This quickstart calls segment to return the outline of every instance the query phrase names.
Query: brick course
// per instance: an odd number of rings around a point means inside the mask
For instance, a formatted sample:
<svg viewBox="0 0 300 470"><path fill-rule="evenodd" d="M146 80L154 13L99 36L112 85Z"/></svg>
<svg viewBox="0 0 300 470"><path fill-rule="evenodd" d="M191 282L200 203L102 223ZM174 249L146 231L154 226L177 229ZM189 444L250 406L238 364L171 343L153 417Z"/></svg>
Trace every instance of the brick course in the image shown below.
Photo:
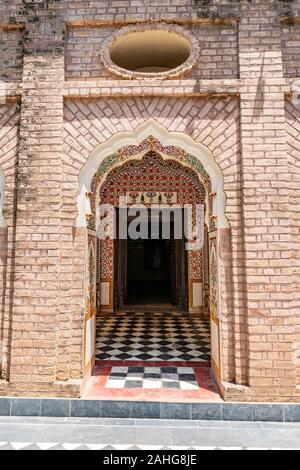
<svg viewBox="0 0 300 470"><path fill-rule="evenodd" d="M299 133L300 113L298 109L289 98L286 102L286 117L287 135L289 150L290 188L291 229L292 265L292 296L293 294L292 306L295 320L296 338L295 337L296 345L295 350L296 360L298 364L297 373L297 383L300 384L300 369L299 365L300 337L300 327L299 314L300 300L299 293L300 275L299 237L300 215L300 187L299 183L300 177L300 168Z"/></svg>
<svg viewBox="0 0 300 470"><path fill-rule="evenodd" d="M201 49L201 56L197 65L192 72L191 77L196 79L231 78L238 78L237 24L230 26L226 26L206 25L201 27L196 25L187 28L199 41ZM87 79L102 78L109 79L111 77L99 60L99 45L107 39L116 29L116 27L105 27L99 28L69 28L67 33L66 52L66 79Z"/></svg>
<svg viewBox="0 0 300 470"><path fill-rule="evenodd" d="M83 324L84 268L86 230L76 227L78 184L79 175L93 150L120 131L133 131L151 117L171 132L185 133L210 150L223 173L227 203L226 213L232 229L221 238L222 258L220 263L223 383L225 400L282 401L300 401L299 255L300 109L291 95L292 82L300 80L299 57L300 31L299 27L300 1L248 0L173 0L153 1L131 0L92 1L84 0L25 2L0 0L0 78L6 82L8 99L0 108L0 165L5 175L5 196L4 215L7 227L0 229L0 287L1 291L0 338L4 345L4 361L0 370L0 394L32 396L79 396L83 372ZM115 29L130 22L146 20L176 22L193 33L199 40L201 51L198 64L189 76L181 80L157 81L125 81L107 73L101 65L99 55L101 44Z"/></svg>

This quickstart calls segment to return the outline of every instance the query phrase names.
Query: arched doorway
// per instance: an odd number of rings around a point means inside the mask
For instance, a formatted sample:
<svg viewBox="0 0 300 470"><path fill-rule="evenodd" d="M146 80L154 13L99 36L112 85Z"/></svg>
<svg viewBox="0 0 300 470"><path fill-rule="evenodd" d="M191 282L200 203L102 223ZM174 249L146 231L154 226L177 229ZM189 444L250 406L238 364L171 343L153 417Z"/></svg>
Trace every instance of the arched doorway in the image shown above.
<svg viewBox="0 0 300 470"><path fill-rule="evenodd" d="M130 305L166 308L173 306L191 313L204 313L204 302L203 275L205 270L203 257L204 219L198 223L199 247L186 237L188 216L192 219L190 223L192 229L196 230L197 223L196 216L197 206L205 212L205 188L195 172L183 166L175 160L164 160L158 152L151 150L140 160L131 160L112 170L108 175L103 184L99 183L93 197L99 197L99 203L104 207L103 212L110 206L115 212L114 218L103 217L102 225L111 223L110 234L114 233L114 237L99 242L100 288L104 294L100 303L101 311L108 312L120 310ZM138 233L134 234L127 233L123 240L120 230L125 214L128 231L138 228ZM113 299L113 304L104 304L103 299ZM105 288L113 288L113 293L105 292Z"/></svg>
<svg viewBox="0 0 300 470"><path fill-rule="evenodd" d="M4 227L6 227L6 225L3 214L4 198L4 194L5 178L4 173L1 167L0 168L0 229Z"/></svg>
<svg viewBox="0 0 300 470"><path fill-rule="evenodd" d="M78 223L87 220L89 235L93 236L98 258L95 288L98 298L98 314L114 314L119 311L126 315L137 312L129 311L128 307L132 301L129 282L146 282L154 285L155 281L168 282L168 306L173 305L186 315L196 314L208 317L211 328L212 363L217 379L221 381L221 328L219 304L219 249L218 238L219 230L228 227L225 215L225 198L221 174L211 155L197 144L192 147L183 143L186 149L176 145L180 139L154 126L152 121L148 126L156 136L152 134L140 140L145 134L145 128L138 130L132 142L129 138L120 139L125 145L118 147L113 154L100 156L95 154L82 176L81 183L82 189L78 199L79 207ZM156 244L150 256L150 246L124 245L116 238L108 237L99 241L98 235L101 219L105 218L109 233L118 232L118 213L120 196L124 196L130 207L142 203L148 210L148 206L170 206L170 197L179 209L186 203L198 204L199 202L205 206L205 218L200 225L194 224L198 231L201 226L202 240L201 250L192 250L186 254L186 262L176 268L174 261L184 250L170 248L173 240L169 240L169 247L164 250ZM168 268L163 274L166 278L143 278L148 267L151 277L155 269L165 264ZM116 210L111 217L103 209L101 203ZM133 272L137 267L137 258L140 259L139 266L143 263L142 269L133 278ZM158 303L151 301L151 295L147 302L158 305L163 293L163 288L159 293ZM164 134L164 145L156 138ZM107 223L109 216L113 219L111 224ZM195 151L196 156L185 149ZM94 321L93 333L97 329ZM187 137L187 141L190 145L192 140ZM180 288L178 289L178 278L180 278ZM102 325L105 317L100 318ZM112 149L111 141L108 148ZM88 321L92 320L89 314Z"/></svg>

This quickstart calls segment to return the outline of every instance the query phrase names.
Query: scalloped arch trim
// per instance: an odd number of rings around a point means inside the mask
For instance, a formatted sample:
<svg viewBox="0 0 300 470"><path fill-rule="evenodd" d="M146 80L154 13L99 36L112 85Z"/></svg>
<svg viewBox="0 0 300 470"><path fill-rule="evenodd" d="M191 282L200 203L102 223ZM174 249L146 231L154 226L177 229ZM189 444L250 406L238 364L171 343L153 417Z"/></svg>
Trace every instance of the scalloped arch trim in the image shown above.
<svg viewBox="0 0 300 470"><path fill-rule="evenodd" d="M180 148L189 155L192 155L195 161L187 165L196 170L198 161L202 165L211 180L212 192L216 193L216 206L219 228L225 228L229 227L228 221L226 217L226 196L224 190L224 181L221 169L216 163L210 150L202 144L194 141L191 137L183 133L174 132L170 133L166 128L159 124L154 119L149 119L144 123L133 131L127 132L117 133L104 143L96 147L89 157L79 176L78 213L76 224L79 227L86 227L86 215L89 211L89 201L87 200L86 193L91 191L91 185L94 176L105 159L117 152L120 148L131 145L135 146L139 145L151 135L156 139L165 147L172 146Z"/></svg>

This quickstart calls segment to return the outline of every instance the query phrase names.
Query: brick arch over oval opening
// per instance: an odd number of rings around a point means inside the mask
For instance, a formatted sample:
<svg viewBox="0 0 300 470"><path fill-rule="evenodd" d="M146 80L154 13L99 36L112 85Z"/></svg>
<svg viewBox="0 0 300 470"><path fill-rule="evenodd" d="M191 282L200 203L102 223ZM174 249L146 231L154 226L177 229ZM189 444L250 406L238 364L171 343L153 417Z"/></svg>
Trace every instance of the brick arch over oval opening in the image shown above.
<svg viewBox="0 0 300 470"><path fill-rule="evenodd" d="M140 126L133 132L124 132L116 134L106 142L97 147L90 155L87 162L81 172L79 178L79 192L77 200L78 210L78 216L76 222L77 227L87 227L86 216L90 211L90 205L86 195L91 191L92 181L95 175L103 163L109 157L116 160L111 162L111 166L118 163L116 155L120 148L128 146L138 146L144 141L151 136L159 142L165 147L175 147L182 150L187 157L182 163L187 166L199 172L203 168L209 177L211 182L211 190L216 196L216 212L219 228L228 228L229 224L226 215L226 196L224 190L224 180L222 172L209 149L202 144L194 141L191 137L186 134L177 132L172 133L152 119L148 119L144 124Z"/></svg>

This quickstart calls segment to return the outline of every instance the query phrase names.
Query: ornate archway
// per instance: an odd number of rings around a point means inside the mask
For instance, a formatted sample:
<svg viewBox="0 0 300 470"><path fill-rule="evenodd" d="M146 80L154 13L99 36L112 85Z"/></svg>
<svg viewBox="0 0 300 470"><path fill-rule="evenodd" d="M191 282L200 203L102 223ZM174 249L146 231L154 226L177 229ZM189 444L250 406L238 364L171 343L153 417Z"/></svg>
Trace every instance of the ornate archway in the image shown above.
<svg viewBox="0 0 300 470"><path fill-rule="evenodd" d="M86 227L89 243L93 238L96 250L97 240L96 233L99 216L97 208L101 198L101 189L110 179L112 173L129 162L140 161L150 152L157 152L164 162L172 161L196 175L199 183L204 189L203 199L207 208L206 215L207 229L209 233L207 246L209 265L205 274L209 278L210 290L209 296L210 301L211 340L212 365L219 383L222 379L220 289L219 275L220 255L220 245L219 240L221 231L230 228L225 214L226 200L222 173L209 150L186 135L177 133L170 133L151 119L132 134L117 134L105 144L97 148L91 155L80 176L80 191L78 197L78 210L77 227ZM109 306L113 310L113 280L101 276L99 269L97 290L100 295L99 307ZM89 310L86 314L86 321L85 332L95 331L96 316ZM91 345L92 339L85 339L85 344ZM88 322L93 322L93 327L87 326ZM91 291L91 286L87 286L87 292ZM95 356L91 353L90 361ZM88 280L91 274L87 273ZM99 267L101 260L97 263ZM90 363L84 365L89 367Z"/></svg>

